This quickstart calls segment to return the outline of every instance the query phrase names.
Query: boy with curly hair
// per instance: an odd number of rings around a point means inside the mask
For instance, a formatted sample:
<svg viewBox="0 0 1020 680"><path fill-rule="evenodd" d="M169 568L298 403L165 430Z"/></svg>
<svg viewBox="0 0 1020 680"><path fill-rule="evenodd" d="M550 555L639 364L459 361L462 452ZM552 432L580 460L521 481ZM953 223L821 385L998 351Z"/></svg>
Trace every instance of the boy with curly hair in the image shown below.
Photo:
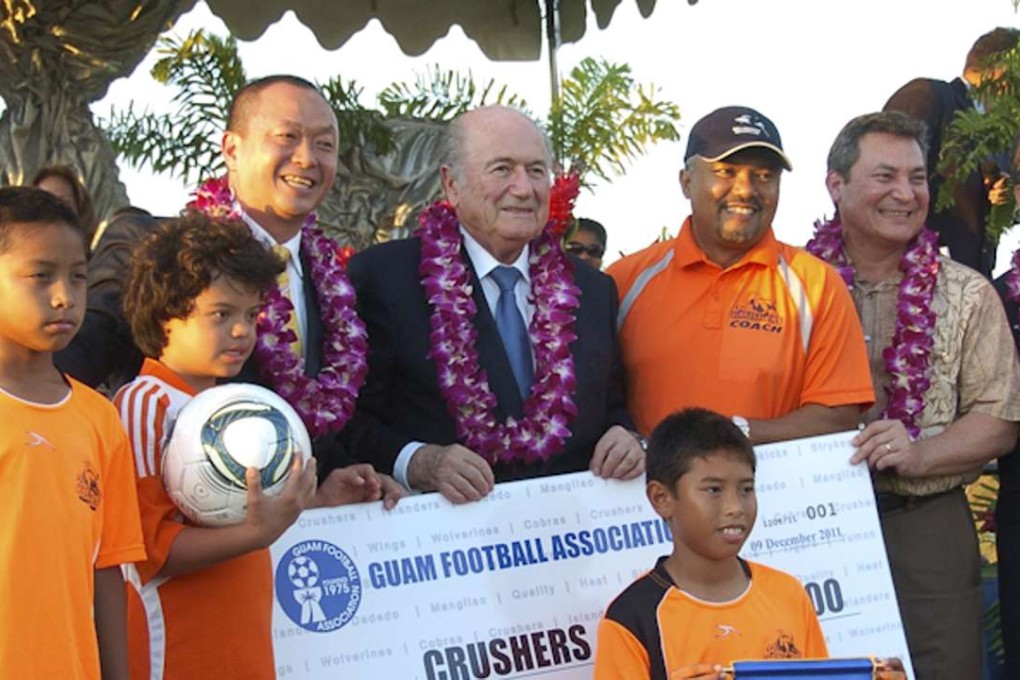
<svg viewBox="0 0 1020 680"><path fill-rule="evenodd" d="M272 581L269 547L306 509L316 503L315 461L309 456L295 459L287 485L278 497L264 495L256 469L248 469L247 520L242 524L215 529L187 523L166 493L161 476L164 437L183 406L199 392L236 375L255 347L257 319L266 293L284 266L240 221L218 221L194 212L162 224L134 253L123 305L136 343L147 357L137 378L120 389L115 400L133 442L139 500L148 559L129 570L129 646L132 677L275 678L271 635ZM370 465L356 465L335 472L333 504L378 500L387 492L387 506L396 501Z"/></svg>

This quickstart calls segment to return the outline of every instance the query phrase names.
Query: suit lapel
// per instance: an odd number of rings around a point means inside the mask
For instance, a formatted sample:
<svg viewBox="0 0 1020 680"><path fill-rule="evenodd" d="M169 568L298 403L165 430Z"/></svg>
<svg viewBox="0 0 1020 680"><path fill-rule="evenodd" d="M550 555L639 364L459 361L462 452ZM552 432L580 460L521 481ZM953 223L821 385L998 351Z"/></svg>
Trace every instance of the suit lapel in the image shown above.
<svg viewBox="0 0 1020 680"><path fill-rule="evenodd" d="M462 247L462 255L471 270L472 286L472 296L478 309L474 322L478 337L477 347L480 367L486 372L490 388L497 398L498 406L502 416L523 417L523 403L499 332L485 297L480 281L469 257Z"/></svg>

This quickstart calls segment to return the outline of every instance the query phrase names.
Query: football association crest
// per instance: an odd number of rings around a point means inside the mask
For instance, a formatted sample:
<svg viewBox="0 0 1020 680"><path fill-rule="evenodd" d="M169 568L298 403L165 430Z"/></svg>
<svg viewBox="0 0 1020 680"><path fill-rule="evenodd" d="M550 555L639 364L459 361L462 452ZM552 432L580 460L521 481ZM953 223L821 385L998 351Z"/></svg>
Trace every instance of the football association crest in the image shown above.
<svg viewBox="0 0 1020 680"><path fill-rule="evenodd" d="M348 555L334 544L318 540L307 540L293 546L282 555L276 567L275 586L277 599L282 609L293 622L306 630L314 632L328 632L341 628L351 620L360 605L362 590L361 580L356 567Z"/></svg>

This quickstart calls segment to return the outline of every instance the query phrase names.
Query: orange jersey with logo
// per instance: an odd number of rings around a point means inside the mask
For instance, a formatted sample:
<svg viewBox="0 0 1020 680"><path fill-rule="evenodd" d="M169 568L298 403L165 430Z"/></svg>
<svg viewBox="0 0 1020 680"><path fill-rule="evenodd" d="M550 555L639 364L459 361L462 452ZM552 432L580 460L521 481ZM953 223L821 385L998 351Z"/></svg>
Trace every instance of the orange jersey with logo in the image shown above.
<svg viewBox="0 0 1020 680"><path fill-rule="evenodd" d="M689 217L675 239L659 243L613 264L608 270L620 291L620 343L626 372L628 408L640 431L647 435L666 416L683 408L695 406L760 420L779 417L810 403L832 406L855 404L867 407L875 400L862 330L848 290L836 270L802 250L776 241L771 230L741 260L724 270L707 259L694 240Z"/></svg>
<svg viewBox="0 0 1020 680"><path fill-rule="evenodd" d="M182 407L196 394L177 374L158 362L147 358L137 378L119 390L114 401L131 438L144 537L149 559L128 569L128 631L130 672L133 679L169 678L275 679L271 629L272 597L272 568L268 550L258 550L195 572L169 578L157 576L167 559L174 540L187 524L166 492L161 473L164 441Z"/></svg>
<svg viewBox="0 0 1020 680"><path fill-rule="evenodd" d="M71 379L69 396L58 404L44 405L26 402L0 390L0 511L3 520L0 548L0 678L100 678L100 671L94 619L94 570L145 559L128 443L115 411L104 397Z"/></svg>
<svg viewBox="0 0 1020 680"><path fill-rule="evenodd" d="M669 680L678 669L695 664L727 664L743 660L828 658L828 649L811 602L802 585L791 575L757 563L741 561L751 579L745 593L732 601L719 603L700 600L678 589L664 567L665 558L660 558L654 569L634 582L613 601L598 627L594 680Z"/></svg>

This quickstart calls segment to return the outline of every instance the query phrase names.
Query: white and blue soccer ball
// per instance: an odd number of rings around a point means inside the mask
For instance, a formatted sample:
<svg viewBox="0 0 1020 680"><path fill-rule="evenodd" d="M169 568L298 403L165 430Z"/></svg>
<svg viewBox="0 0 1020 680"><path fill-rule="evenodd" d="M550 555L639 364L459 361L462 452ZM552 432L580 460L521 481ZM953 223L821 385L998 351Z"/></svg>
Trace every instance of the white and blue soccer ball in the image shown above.
<svg viewBox="0 0 1020 680"><path fill-rule="evenodd" d="M246 468L253 467L260 469L263 492L272 495L280 494L286 484L294 457L304 457L311 454L311 443L307 430L293 408L272 391L253 384L234 383L217 386L203 391L181 409L163 451L162 476L167 493L186 518L199 525L216 527L238 524L245 520L247 509Z"/></svg>
<svg viewBox="0 0 1020 680"><path fill-rule="evenodd" d="M311 588L315 586L319 579L319 570L317 565L313 560L306 556L297 556L288 564L287 571L288 578L295 587L299 589Z"/></svg>

